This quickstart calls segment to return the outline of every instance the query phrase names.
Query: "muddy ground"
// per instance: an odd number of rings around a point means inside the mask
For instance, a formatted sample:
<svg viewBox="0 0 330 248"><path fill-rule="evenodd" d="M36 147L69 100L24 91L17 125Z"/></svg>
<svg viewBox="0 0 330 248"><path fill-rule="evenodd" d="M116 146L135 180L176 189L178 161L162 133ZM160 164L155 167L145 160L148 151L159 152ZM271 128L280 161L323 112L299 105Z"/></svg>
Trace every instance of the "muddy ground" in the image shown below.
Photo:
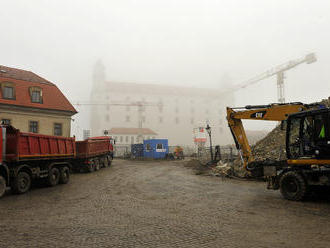
<svg viewBox="0 0 330 248"><path fill-rule="evenodd" d="M317 199L307 202L291 202L283 199L278 191L267 191L263 182L253 182L198 175L190 168L183 166L182 162L139 162L120 160L115 160L112 167L90 174L73 174L70 184L47 188L36 187L25 195L14 195L8 194L0 200L0 247L203 247L330 247L330 201L326 199Z"/></svg>

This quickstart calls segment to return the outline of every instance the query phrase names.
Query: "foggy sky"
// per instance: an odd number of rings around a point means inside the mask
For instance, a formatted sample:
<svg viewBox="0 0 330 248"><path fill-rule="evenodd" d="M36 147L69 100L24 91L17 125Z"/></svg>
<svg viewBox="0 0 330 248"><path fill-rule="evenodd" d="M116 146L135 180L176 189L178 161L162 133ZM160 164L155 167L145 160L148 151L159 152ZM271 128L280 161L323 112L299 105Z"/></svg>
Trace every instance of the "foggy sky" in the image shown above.
<svg viewBox="0 0 330 248"><path fill-rule="evenodd" d="M101 58L106 67L107 80L203 87L221 87L221 79L226 73L235 85L240 83L286 61L302 57L310 52L316 52L318 59L316 63L308 65L304 64L287 72L285 81L287 101L296 101L311 102L330 96L330 85L328 81L330 74L330 32L330 1L290 0L138 0L100 0L86 1L60 0L0 1L0 22L1 26L0 41L1 52L0 64L30 70L57 84L70 100L88 99L90 94L92 68L97 59ZM236 93L236 105L263 104L277 101L276 78L273 77Z"/></svg>

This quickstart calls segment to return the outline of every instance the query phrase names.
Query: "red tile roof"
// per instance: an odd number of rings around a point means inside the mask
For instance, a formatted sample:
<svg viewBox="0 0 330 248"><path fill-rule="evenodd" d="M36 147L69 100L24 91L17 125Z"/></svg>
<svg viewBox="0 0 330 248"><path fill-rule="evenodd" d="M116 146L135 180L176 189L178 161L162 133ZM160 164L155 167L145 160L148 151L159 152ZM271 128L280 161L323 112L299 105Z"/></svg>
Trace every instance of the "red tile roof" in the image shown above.
<svg viewBox="0 0 330 248"><path fill-rule="evenodd" d="M9 82L14 84L15 88L15 95L16 99L3 99L2 95L2 91L0 89L0 104L6 104L19 106L36 108L43 109L57 110L70 112L73 114L77 113L76 109L74 108L68 100L57 87L56 85L45 79L37 75L32 72L0 65L0 82ZM30 96L29 89L32 86L37 86L42 88L42 95L43 103L33 103Z"/></svg>
<svg viewBox="0 0 330 248"><path fill-rule="evenodd" d="M142 129L136 128L111 128L113 129L109 130L109 134L127 134L136 135L140 134L145 135L156 135L158 134L148 128L140 128Z"/></svg>
<svg viewBox="0 0 330 248"><path fill-rule="evenodd" d="M30 71L22 70L23 69L12 68L0 65L0 76L3 77L31 82L40 83L50 84L52 85L54 84L45 79L41 77Z"/></svg>

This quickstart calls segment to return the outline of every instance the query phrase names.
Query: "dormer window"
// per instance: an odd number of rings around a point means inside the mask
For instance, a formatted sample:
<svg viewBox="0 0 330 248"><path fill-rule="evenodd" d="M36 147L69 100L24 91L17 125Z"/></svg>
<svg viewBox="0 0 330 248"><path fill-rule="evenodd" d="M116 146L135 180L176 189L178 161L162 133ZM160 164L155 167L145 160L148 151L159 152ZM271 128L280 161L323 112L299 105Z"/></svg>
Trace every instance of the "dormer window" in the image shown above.
<svg viewBox="0 0 330 248"><path fill-rule="evenodd" d="M8 83L2 83L1 85L2 93L2 97L5 99L15 99L15 91L14 84L12 83L6 82Z"/></svg>
<svg viewBox="0 0 330 248"><path fill-rule="evenodd" d="M30 87L30 90L31 102L36 103L40 103L44 102L42 100L42 89L39 87Z"/></svg>

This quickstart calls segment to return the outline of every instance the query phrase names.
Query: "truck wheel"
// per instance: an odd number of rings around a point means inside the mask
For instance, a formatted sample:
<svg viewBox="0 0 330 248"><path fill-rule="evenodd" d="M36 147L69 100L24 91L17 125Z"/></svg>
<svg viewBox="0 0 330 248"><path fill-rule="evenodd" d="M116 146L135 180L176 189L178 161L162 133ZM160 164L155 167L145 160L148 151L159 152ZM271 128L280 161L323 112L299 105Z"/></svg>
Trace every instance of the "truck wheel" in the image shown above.
<svg viewBox="0 0 330 248"><path fill-rule="evenodd" d="M58 168L54 167L52 168L51 168L48 174L47 183L48 185L52 187L58 184L59 182L60 176L60 172Z"/></svg>
<svg viewBox="0 0 330 248"><path fill-rule="evenodd" d="M100 170L100 162L97 158L95 161L95 169L96 171Z"/></svg>
<svg viewBox="0 0 330 248"><path fill-rule="evenodd" d="M108 168L108 159L106 156L102 158L102 167L106 168L107 166Z"/></svg>
<svg viewBox="0 0 330 248"><path fill-rule="evenodd" d="M281 177L279 182L281 194L285 199L295 201L300 201L304 199L306 197L307 193L307 184L301 174L298 173L294 171L290 171L285 173L281 176Z"/></svg>
<svg viewBox="0 0 330 248"><path fill-rule="evenodd" d="M4 177L0 176L0 198L3 196L6 190L6 179L5 181Z"/></svg>
<svg viewBox="0 0 330 248"><path fill-rule="evenodd" d="M24 171L19 171L21 172L18 172L17 176L13 181L12 188L13 192L17 194L21 194L25 193L30 189L31 185L31 178L30 174Z"/></svg>
<svg viewBox="0 0 330 248"><path fill-rule="evenodd" d="M70 171L68 167L66 166L62 168L61 167L60 174L59 183L62 184L67 184L69 182L70 176Z"/></svg>
<svg viewBox="0 0 330 248"><path fill-rule="evenodd" d="M95 164L94 160L90 159L89 159L87 167L87 172L91 173L92 172L95 170Z"/></svg>
<svg viewBox="0 0 330 248"><path fill-rule="evenodd" d="M93 172L95 168L94 169L94 164L88 164L87 169L87 171L91 173L92 172Z"/></svg>

